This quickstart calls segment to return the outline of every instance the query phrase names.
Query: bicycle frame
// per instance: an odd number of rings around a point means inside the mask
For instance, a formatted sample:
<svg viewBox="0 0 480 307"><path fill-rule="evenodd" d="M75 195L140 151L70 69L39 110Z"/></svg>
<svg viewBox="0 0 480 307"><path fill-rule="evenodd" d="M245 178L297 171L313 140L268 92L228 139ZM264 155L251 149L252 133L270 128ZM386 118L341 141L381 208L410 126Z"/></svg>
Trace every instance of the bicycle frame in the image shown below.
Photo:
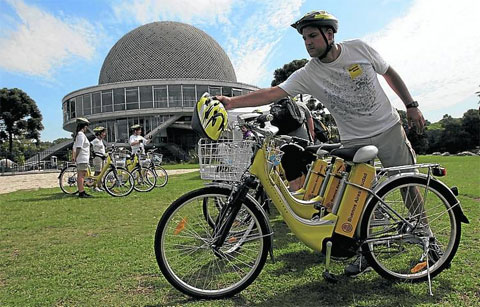
<svg viewBox="0 0 480 307"><path fill-rule="evenodd" d="M96 176L92 174L92 171L90 165L87 169L87 175L85 176L85 180L89 179L92 180L93 180L93 182L92 186L96 184L100 181L101 181L106 172L110 169L111 165L115 166L114 165L112 159L109 152L109 154L107 154L107 158L102 168L101 172L97 175Z"/></svg>

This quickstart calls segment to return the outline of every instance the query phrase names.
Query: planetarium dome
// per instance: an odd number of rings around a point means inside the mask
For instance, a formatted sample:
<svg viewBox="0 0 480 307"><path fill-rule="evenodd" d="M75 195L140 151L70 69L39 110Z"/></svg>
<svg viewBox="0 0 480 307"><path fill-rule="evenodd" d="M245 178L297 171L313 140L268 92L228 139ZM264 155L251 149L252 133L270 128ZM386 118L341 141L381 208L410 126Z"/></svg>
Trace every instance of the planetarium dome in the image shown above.
<svg viewBox="0 0 480 307"><path fill-rule="evenodd" d="M206 33L190 25L177 22L163 21L150 23L139 27L124 35L111 49L104 62L99 75L99 85L118 82L155 79L199 79L228 81L233 82L237 81L233 66L227 55L218 43Z"/></svg>

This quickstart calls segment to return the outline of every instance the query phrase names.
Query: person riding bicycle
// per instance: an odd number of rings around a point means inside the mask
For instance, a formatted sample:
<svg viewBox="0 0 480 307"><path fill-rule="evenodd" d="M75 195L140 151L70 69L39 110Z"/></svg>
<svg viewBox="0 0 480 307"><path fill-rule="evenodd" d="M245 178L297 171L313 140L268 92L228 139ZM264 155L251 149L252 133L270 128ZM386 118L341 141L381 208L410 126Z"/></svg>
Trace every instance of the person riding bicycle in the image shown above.
<svg viewBox="0 0 480 307"><path fill-rule="evenodd" d="M148 144L151 140L151 138L145 138L141 135L142 131L142 127L138 124L136 124L131 126L132 134L129 139L129 143L131 147L132 153L133 154L145 154L145 150L144 145Z"/></svg>
<svg viewBox="0 0 480 307"><path fill-rule="evenodd" d="M93 129L96 137L91 143L93 148L93 163L95 171L95 176L99 175L103 167L106 155L105 145L103 141L106 136L106 128L102 126L98 126ZM102 185L102 181L98 179L97 183L97 187L93 189L98 192L103 192Z"/></svg>
<svg viewBox="0 0 480 307"><path fill-rule="evenodd" d="M425 121L418 104L412 97L404 82L396 71L369 45L358 39L335 43L334 37L338 30L338 19L327 11L314 11L308 13L291 25L302 35L306 49L311 58L305 66L296 71L285 81L277 86L258 90L242 96L230 97L222 96L216 97L224 103L227 109L264 105L286 96L295 96L299 94L310 94L326 106L336 121L342 144L346 147L355 147L363 145L374 145L378 147L378 157L384 167L416 164L416 157L400 121L400 116L389 100L379 82L377 75L381 74L406 107L409 127L415 127L418 134L423 132ZM345 269L347 275L354 276L368 268L368 264L360 257Z"/></svg>
<svg viewBox="0 0 480 307"><path fill-rule="evenodd" d="M84 187L84 182L87 171L89 165L90 153L90 143L88 139L85 134L89 125L89 121L85 118L77 118L76 122L77 122L76 132L74 138L75 139L73 147L72 157L72 161L76 163L77 171L77 183L79 195L77 195L81 198L93 197L91 195L86 193Z"/></svg>

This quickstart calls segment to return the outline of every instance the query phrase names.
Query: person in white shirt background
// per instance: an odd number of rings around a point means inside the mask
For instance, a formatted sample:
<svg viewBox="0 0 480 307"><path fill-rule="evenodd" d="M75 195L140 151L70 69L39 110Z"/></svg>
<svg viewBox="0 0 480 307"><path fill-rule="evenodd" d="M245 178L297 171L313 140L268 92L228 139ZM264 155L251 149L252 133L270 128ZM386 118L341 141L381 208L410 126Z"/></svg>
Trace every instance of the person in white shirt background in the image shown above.
<svg viewBox="0 0 480 307"><path fill-rule="evenodd" d="M87 130L89 123L88 119L82 118L77 118L77 124L75 136L75 141L73 146L72 161L76 163L77 169L77 182L79 197L82 198L92 197L91 195L86 193L84 189L84 181L87 171L89 165L90 153L90 143L87 138L85 134Z"/></svg>
<svg viewBox="0 0 480 307"><path fill-rule="evenodd" d="M95 133L96 138L91 142L92 144L93 154L94 158L93 159L93 163L95 171L95 176L99 175L103 167L106 156L106 151L104 141L103 141L106 136L106 128L102 126L98 126L93 129ZM101 186L103 181L97 180L97 185L93 190L97 192L102 192L103 190Z"/></svg>
<svg viewBox="0 0 480 307"><path fill-rule="evenodd" d="M132 153L133 154L145 154L145 152L144 145L148 144L151 140L151 138L145 138L141 135L142 131L142 127L140 125L136 124L136 125L131 126L132 134L129 139L129 143L131 147Z"/></svg>

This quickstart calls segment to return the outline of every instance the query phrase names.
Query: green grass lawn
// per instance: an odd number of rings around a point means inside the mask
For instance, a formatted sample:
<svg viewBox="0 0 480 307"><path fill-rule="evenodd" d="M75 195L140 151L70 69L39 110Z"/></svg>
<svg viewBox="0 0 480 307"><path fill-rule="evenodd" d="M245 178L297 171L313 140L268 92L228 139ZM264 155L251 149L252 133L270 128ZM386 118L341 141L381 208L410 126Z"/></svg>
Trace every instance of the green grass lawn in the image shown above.
<svg viewBox="0 0 480 307"><path fill-rule="evenodd" d="M162 276L156 263L153 248L154 233L160 216L169 204L181 195L203 184L197 172L171 177L166 187L144 194L134 192L126 198L113 198L105 194L96 194L94 199L81 199L63 194L59 188L23 191L0 195L0 306L31 306L36 305L59 306L121 306L189 305L202 306L332 306L402 306L423 305L480 306L480 157L455 157L421 156L418 162L439 162L448 168L448 176L441 179L449 186L456 185L461 193L459 197L470 224L463 224L461 244L450 269L443 272L433 280L433 297L428 296L428 284L392 283L371 272L354 279L340 276L337 285L322 280L323 258L300 243L290 232L276 212L270 215L274 232L275 264L269 260L259 278L243 292L229 299L214 301L194 300L175 290ZM347 262L333 262L333 272L340 274Z"/></svg>

